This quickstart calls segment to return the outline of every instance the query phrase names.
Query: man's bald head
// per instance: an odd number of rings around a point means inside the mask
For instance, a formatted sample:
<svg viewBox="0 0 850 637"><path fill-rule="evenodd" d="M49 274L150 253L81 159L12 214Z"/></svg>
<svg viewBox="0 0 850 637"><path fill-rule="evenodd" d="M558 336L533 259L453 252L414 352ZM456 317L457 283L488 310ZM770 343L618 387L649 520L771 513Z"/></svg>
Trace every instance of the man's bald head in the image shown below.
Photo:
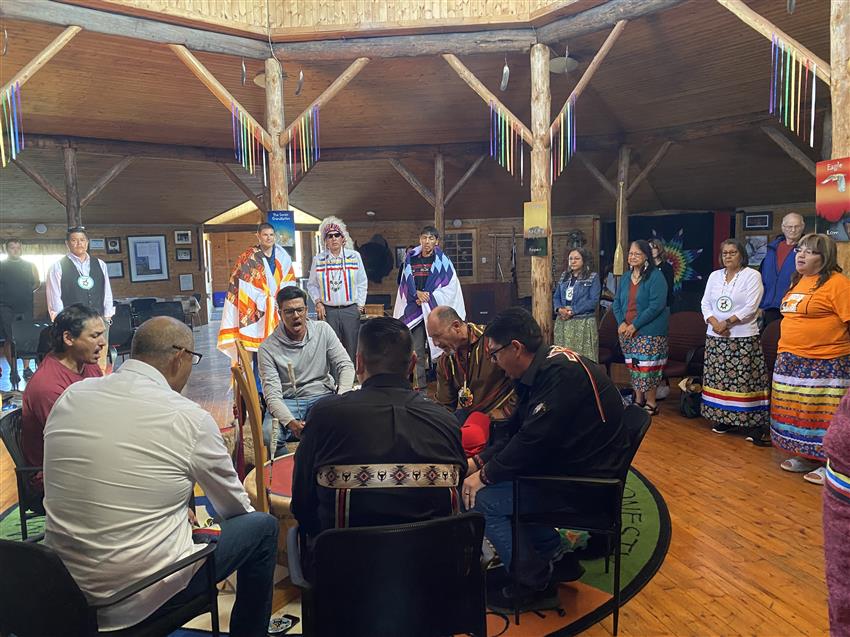
<svg viewBox="0 0 850 637"><path fill-rule="evenodd" d="M437 346L450 353L455 352L466 345L468 336L466 324L451 306L438 306L428 314L427 329L429 335Z"/></svg>
<svg viewBox="0 0 850 637"><path fill-rule="evenodd" d="M194 339L192 331L187 325L171 317L159 316L144 322L136 331L131 346L131 358L148 364L160 371L175 391L181 391L191 372L192 355L187 352L194 348Z"/></svg>

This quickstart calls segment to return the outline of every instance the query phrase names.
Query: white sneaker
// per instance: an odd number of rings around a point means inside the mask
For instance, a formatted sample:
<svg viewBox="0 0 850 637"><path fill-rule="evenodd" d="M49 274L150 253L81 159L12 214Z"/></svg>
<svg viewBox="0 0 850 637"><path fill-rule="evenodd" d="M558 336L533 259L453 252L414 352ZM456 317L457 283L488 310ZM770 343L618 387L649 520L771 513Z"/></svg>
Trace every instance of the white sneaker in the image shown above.
<svg viewBox="0 0 850 637"><path fill-rule="evenodd" d="M661 400L666 399L670 394L670 389L669 385L659 385L656 391L656 399Z"/></svg>

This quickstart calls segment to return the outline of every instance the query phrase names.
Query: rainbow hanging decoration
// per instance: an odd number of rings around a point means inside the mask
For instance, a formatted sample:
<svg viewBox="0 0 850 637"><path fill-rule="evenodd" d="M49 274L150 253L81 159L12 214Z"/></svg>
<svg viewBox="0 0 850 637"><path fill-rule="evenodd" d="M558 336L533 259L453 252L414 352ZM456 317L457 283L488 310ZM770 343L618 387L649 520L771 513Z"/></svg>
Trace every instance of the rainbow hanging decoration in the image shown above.
<svg viewBox="0 0 850 637"><path fill-rule="evenodd" d="M568 100L556 119L549 131L550 137L550 184L562 174L567 164L572 158L576 151L576 122L575 113L576 97L574 96Z"/></svg>
<svg viewBox="0 0 850 637"><path fill-rule="evenodd" d="M25 143L22 122L22 112L20 88L20 83L16 82L0 95L0 160L4 169L24 149Z"/></svg>
<svg viewBox="0 0 850 637"><path fill-rule="evenodd" d="M489 125L490 133L489 143L490 155L495 160L514 177L519 177L521 184L524 184L524 166L525 144L518 123L511 115L504 111L500 105L491 100Z"/></svg>
<svg viewBox="0 0 850 637"><path fill-rule="evenodd" d="M290 127L286 151L290 184L295 181L299 173L299 164L302 176L308 172L320 158L320 110L318 106L314 106L301 116L299 120Z"/></svg>
<svg viewBox="0 0 850 637"><path fill-rule="evenodd" d="M231 101L231 119L234 151L236 160L241 164L246 171L255 176L262 170L263 186L268 186L267 161L267 152L262 143L261 130L254 125L252 119Z"/></svg>
<svg viewBox="0 0 850 637"><path fill-rule="evenodd" d="M771 78L769 96L769 112L773 115L786 127L799 136L813 148L814 144L814 133L817 75L817 65L806 57L805 60L795 47L773 34L771 46Z"/></svg>

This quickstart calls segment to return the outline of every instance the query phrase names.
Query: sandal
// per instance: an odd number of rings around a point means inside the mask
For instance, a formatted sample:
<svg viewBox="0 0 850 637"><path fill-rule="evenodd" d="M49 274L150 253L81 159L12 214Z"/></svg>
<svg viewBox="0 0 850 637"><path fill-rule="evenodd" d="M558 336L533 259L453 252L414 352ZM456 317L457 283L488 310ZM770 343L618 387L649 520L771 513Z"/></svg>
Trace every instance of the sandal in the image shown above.
<svg viewBox="0 0 850 637"><path fill-rule="evenodd" d="M646 411L652 416L656 416L659 412L659 408L657 404L655 405L650 405L647 403L641 406Z"/></svg>
<svg viewBox="0 0 850 637"><path fill-rule="evenodd" d="M822 486L825 482L825 476L826 470L824 466L821 466L816 469L804 475L803 478L810 483Z"/></svg>
<svg viewBox="0 0 850 637"><path fill-rule="evenodd" d="M755 431L747 436L745 440L756 446L765 448L773 446L771 437L769 433L760 431L757 428Z"/></svg>
<svg viewBox="0 0 850 637"><path fill-rule="evenodd" d="M808 473L813 472L822 464L817 461L795 456L787 459L780 464L780 468L786 471L797 473Z"/></svg>

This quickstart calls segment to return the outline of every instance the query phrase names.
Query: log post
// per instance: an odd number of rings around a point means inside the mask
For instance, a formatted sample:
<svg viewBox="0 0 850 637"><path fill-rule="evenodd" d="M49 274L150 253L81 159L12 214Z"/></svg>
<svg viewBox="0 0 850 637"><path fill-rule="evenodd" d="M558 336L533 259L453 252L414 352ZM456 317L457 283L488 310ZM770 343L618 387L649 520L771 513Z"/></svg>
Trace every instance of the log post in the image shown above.
<svg viewBox="0 0 850 637"><path fill-rule="evenodd" d="M830 60L832 66L831 89L832 113L832 146L831 159L850 157L850 5L844 0L831 0L830 36L831 44ZM838 261L846 274L850 273L850 243L842 242L838 244Z"/></svg>
<svg viewBox="0 0 850 637"><path fill-rule="evenodd" d="M619 150L617 185L616 226L617 249L615 253L614 270L614 275L622 275L626 269L626 256L629 244L628 229L628 214L627 197L629 164L631 148L624 144Z"/></svg>
<svg viewBox="0 0 850 637"><path fill-rule="evenodd" d="M547 234L547 252L546 256L531 256L532 313L540 327L546 343L552 343L552 311L551 298L552 294L551 185L549 181L549 163L551 150L548 146L548 133L550 122L551 100L549 70L550 51L547 45L535 44L531 49L530 57L531 75L531 128L533 139L531 155L530 188L531 201L545 203L547 212L546 230Z"/></svg>
<svg viewBox="0 0 850 637"><path fill-rule="evenodd" d="M442 153L437 153L435 157L435 165L434 214L434 224L442 238L444 234L445 218L444 174L444 158Z"/></svg>
<svg viewBox="0 0 850 637"><path fill-rule="evenodd" d="M72 147L67 147L63 149L64 170L66 193L65 198L68 228L82 226L80 201L78 189L76 154L76 150Z"/></svg>
<svg viewBox="0 0 850 637"><path fill-rule="evenodd" d="M265 201L266 207L260 211L266 220L268 210L289 210L289 202L288 179L285 151L280 139L280 135L284 128L284 108L282 86L282 67L276 58L268 58L265 62L266 88L266 125L271 142L268 176L270 197Z"/></svg>

